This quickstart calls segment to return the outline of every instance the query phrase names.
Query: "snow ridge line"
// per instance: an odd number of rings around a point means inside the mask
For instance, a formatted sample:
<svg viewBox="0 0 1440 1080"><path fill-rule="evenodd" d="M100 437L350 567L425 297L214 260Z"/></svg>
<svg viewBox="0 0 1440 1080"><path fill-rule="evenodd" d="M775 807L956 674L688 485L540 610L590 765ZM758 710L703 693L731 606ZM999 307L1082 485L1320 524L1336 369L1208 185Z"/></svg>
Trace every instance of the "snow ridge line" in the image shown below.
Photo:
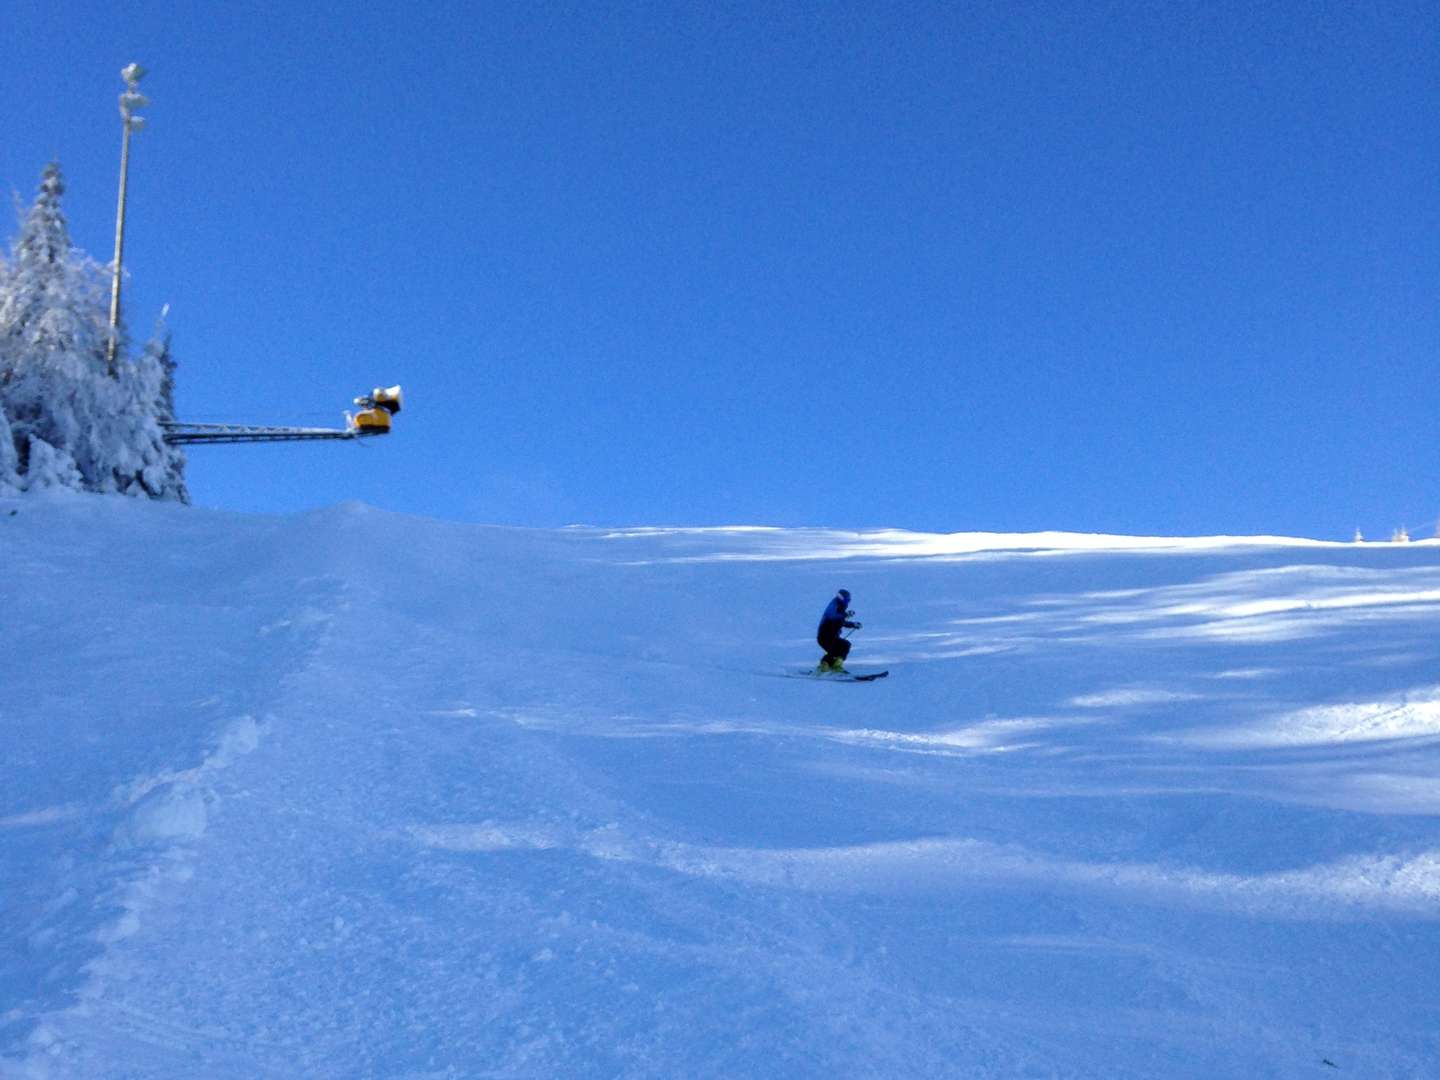
<svg viewBox="0 0 1440 1080"><path fill-rule="evenodd" d="M74 1004L39 1015L23 1046L27 1056L13 1063L0 1060L0 1077L31 1080L65 1074L66 1061L75 1048L48 1022L68 1013L85 1014L102 995L106 980L117 966L113 949L140 930L145 911L193 878L196 846L208 828L209 810L220 799L215 789L215 777L257 749L268 726L245 714L225 726L212 749L194 768L161 771L115 788L110 805L122 818L113 830L105 862L119 868L120 880L100 895L98 906L119 910L119 914L99 926L92 934L101 951L81 968L85 977Z"/></svg>
<svg viewBox="0 0 1440 1080"><path fill-rule="evenodd" d="M89 831L102 850L83 877L66 870L54 880L55 899L47 907L45 920L70 924L61 934L73 941L91 941L93 950L88 958L72 958L72 978L63 989L46 991L27 1016L19 1009L4 1017L22 1033L0 1049L0 1080L30 1080L87 1074L86 1048L76 1035L105 998L108 981L125 976L125 943L141 930L146 914L193 880L199 848L221 797L218 783L223 774L255 751L284 710L279 705L297 676L304 673L332 638L334 617L349 608L349 594L335 574L304 575L277 594L284 607L272 607L264 593L246 609L255 616L249 632L263 645L261 665L250 673L248 686L261 692L244 694L229 719L220 721L200 762L187 768L163 768L116 785L99 805L77 808L75 818L90 818ZM227 637L199 645L241 650L252 647L250 641ZM219 697L177 705L176 716L198 707L219 705L224 699ZM84 923L85 911L119 912L97 925Z"/></svg>
<svg viewBox="0 0 1440 1080"><path fill-rule="evenodd" d="M1188 902L1202 908L1238 911L1251 915L1308 920L1353 916L1356 907L1433 919L1440 908L1440 849L1401 854L1355 856L1327 864L1249 876L1157 864L1084 862L967 838L934 838L812 849L713 848L670 841L633 842L616 826L581 832L542 824L485 822L480 824L413 826L408 832L422 845L443 850L478 852L571 849L598 859L645 863L695 877L729 879L762 886L822 892L922 893L1010 887L1036 882L1079 889L1118 890L1139 899L1160 903Z"/></svg>

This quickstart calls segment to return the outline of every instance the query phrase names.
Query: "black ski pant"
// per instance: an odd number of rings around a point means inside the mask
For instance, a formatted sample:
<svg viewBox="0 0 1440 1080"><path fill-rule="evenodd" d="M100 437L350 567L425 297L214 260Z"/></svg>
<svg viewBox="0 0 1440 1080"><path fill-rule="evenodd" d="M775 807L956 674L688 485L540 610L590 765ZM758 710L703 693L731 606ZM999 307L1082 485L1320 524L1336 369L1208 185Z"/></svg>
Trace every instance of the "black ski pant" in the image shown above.
<svg viewBox="0 0 1440 1080"><path fill-rule="evenodd" d="M822 627L817 635L817 642L825 651L825 661L837 658L843 662L848 656L851 649L851 642L841 636L839 627L832 628Z"/></svg>

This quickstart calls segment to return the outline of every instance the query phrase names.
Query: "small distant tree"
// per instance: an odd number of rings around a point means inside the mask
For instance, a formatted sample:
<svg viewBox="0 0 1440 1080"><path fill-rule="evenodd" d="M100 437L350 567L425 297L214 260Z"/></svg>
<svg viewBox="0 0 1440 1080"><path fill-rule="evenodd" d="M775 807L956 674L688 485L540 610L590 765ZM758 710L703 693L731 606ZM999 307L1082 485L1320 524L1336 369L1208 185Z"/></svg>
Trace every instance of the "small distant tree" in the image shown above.
<svg viewBox="0 0 1440 1080"><path fill-rule="evenodd" d="M130 418L132 437L125 442L137 455L133 469L117 473L117 479L132 475L151 497L176 499L188 503L189 498L184 479L185 457L180 449L164 443L160 422L174 420L174 373L176 365L171 353L171 336L162 316L152 337L133 364L121 369L120 380L125 396L119 415Z"/></svg>
<svg viewBox="0 0 1440 1080"><path fill-rule="evenodd" d="M1401 526L1392 534L1391 541L1399 543L1406 543L1410 542L1410 537L1406 526Z"/></svg>
<svg viewBox="0 0 1440 1080"><path fill-rule="evenodd" d="M1353 542L1358 544L1365 542L1361 530L1357 527L1354 533Z"/></svg>
<svg viewBox="0 0 1440 1080"><path fill-rule="evenodd" d="M160 420L173 411L173 368L169 338L163 327L136 360L123 359L127 344L121 327L114 373L109 372L108 270L72 246L61 204L65 186L57 163L44 170L37 198L25 216L0 279L0 436L0 484L19 490L58 486L189 501L183 480L184 455L164 443Z"/></svg>

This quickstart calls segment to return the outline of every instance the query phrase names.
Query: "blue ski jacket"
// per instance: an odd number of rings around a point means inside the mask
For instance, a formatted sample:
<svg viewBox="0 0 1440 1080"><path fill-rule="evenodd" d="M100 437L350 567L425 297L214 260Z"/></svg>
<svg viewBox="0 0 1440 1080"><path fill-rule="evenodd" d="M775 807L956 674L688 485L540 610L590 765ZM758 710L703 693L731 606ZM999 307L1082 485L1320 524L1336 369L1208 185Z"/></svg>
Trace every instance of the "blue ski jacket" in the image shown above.
<svg viewBox="0 0 1440 1080"><path fill-rule="evenodd" d="M832 634L837 634L842 628L855 628L856 624L845 619L849 613L841 599L837 596L830 602L822 616L817 633L824 634L828 631Z"/></svg>

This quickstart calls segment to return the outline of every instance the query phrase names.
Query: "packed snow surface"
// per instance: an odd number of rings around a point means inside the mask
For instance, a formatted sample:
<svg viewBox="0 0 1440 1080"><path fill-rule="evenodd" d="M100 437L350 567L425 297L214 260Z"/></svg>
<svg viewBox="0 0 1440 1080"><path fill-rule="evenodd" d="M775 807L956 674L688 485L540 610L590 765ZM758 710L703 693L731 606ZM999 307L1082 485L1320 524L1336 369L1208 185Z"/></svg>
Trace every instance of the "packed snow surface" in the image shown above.
<svg viewBox="0 0 1440 1080"><path fill-rule="evenodd" d="M295 517L244 516L98 496L47 494L0 501L4 646L0 698L0 1076L9 1077L1432 1077L1440 1073L1440 545L1328 545L1273 538L1166 539L754 529L520 530L434 522L349 504ZM792 677L819 658L812 634L821 609L843 585L862 621L850 667L892 673L868 685Z"/></svg>

